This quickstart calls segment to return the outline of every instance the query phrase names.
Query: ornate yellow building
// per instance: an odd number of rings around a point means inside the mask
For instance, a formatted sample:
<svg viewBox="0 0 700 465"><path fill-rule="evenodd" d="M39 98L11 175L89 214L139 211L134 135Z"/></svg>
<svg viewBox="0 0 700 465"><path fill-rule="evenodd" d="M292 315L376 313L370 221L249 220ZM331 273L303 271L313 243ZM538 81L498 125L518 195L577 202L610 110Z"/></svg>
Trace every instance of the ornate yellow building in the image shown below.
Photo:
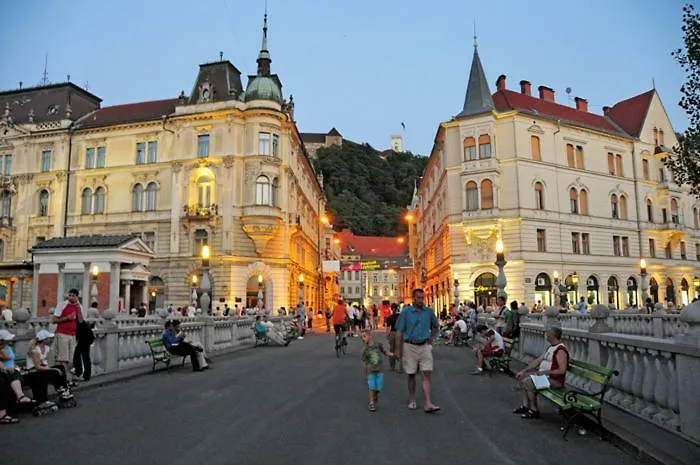
<svg viewBox="0 0 700 465"><path fill-rule="evenodd" d="M137 233L153 251L148 292L152 307L183 306L191 299L194 275L201 277L200 251L205 244L211 247L212 306L256 306L261 286L265 305L269 310L298 304L300 277L303 273L303 300L317 309L323 293L319 267L328 231L319 221L326 203L321 184L310 163L294 119L294 102L283 98L281 80L271 72L271 60L267 45L267 15L256 70L243 89L240 70L226 60L201 65L190 95L181 94L180 98L101 107L99 98L73 84L66 83L0 93L0 164L3 176L0 197L0 301L5 304L30 306L31 292L25 283L32 275L30 248L38 242L52 237ZM55 303L56 293L39 291L39 314ZM132 283L122 282L121 298L130 296L124 307L138 306L141 296L123 290ZM81 287L74 281L83 279L81 270L66 270L65 287ZM58 271L42 267L41 274Z"/></svg>

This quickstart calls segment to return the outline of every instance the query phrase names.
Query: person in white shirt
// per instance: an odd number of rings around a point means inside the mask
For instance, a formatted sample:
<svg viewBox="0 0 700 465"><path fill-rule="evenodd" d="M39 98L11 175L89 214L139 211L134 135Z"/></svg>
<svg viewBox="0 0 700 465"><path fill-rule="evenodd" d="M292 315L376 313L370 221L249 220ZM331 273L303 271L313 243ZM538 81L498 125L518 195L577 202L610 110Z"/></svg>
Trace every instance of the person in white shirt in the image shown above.
<svg viewBox="0 0 700 465"><path fill-rule="evenodd" d="M28 373L23 375L23 381L31 387L33 395L35 401L41 403L48 401L48 385L53 385L55 389L63 399L69 399L73 397L68 387L65 372L63 367L59 365L51 367L48 363L48 356L54 336L54 334L44 329L39 331L34 338L30 342L27 353L26 366Z"/></svg>
<svg viewBox="0 0 700 465"><path fill-rule="evenodd" d="M281 332L275 329L274 324L269 320L267 315L264 314L262 324L266 329L265 334L274 344L282 346L283 345L285 346L289 344L285 339Z"/></svg>
<svg viewBox="0 0 700 465"><path fill-rule="evenodd" d="M466 323L461 316L461 315L457 314L455 322L452 329L452 343L457 344L460 338L464 337L468 332L468 328Z"/></svg>
<svg viewBox="0 0 700 465"><path fill-rule="evenodd" d="M505 347L503 337L496 331L487 327L486 325L479 325L476 329L478 334L485 340L483 346L477 346L474 350L477 360L477 367L471 374L478 375L483 373L484 359L485 357L502 355Z"/></svg>

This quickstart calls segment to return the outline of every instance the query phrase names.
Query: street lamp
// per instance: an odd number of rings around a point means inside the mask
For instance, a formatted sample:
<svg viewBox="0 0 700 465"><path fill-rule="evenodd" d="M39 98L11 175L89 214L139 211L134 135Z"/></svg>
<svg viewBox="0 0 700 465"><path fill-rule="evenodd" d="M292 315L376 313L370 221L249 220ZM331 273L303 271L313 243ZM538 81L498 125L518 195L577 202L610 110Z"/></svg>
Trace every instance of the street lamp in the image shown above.
<svg viewBox="0 0 700 465"><path fill-rule="evenodd" d="M263 276L262 274L258 274L258 307L261 311L264 307L263 294L263 286L262 288L263 280Z"/></svg>
<svg viewBox="0 0 700 465"><path fill-rule="evenodd" d="M303 273L299 275L299 289L298 293L299 299L299 304L303 306L304 298L304 275Z"/></svg>
<svg viewBox="0 0 700 465"><path fill-rule="evenodd" d="M642 258L640 261L640 283L641 291L642 305L646 305L648 294L649 287L647 279L647 265L646 260Z"/></svg>
<svg viewBox="0 0 700 465"><path fill-rule="evenodd" d="M498 268L498 275L495 283L497 287L497 297L502 297L507 300L507 292L506 294L505 289L507 282L504 272L504 267L506 263L504 256L504 247L502 239L498 239L496 243L496 250L497 258L495 264Z"/></svg>
<svg viewBox="0 0 700 465"><path fill-rule="evenodd" d="M578 301L579 282L579 278L576 271L574 271L572 275L572 281L574 285L574 298L575 302L573 303L577 303Z"/></svg>
<svg viewBox="0 0 700 465"><path fill-rule="evenodd" d="M455 272L454 275L454 303L455 307L459 307L459 276L457 272Z"/></svg>
<svg viewBox="0 0 700 465"><path fill-rule="evenodd" d="M192 289L191 298L192 307L196 308L198 299L197 290L198 279L196 274L193 274L191 278Z"/></svg>
<svg viewBox="0 0 700 465"><path fill-rule="evenodd" d="M405 221L409 222L409 223L413 221L415 217L414 216L412 213L407 213L404 217Z"/></svg>
<svg viewBox="0 0 700 465"><path fill-rule="evenodd" d="M202 278L200 286L202 293L200 300L203 315L209 314L209 308L211 301L209 294L211 290L211 284L209 276L209 271L210 249L208 245L204 245L201 250L202 270Z"/></svg>
<svg viewBox="0 0 700 465"><path fill-rule="evenodd" d="M91 295L92 303L96 303L98 300L98 294L97 283L99 272L99 267L96 265L94 265L91 270L91 274L93 279L93 281L90 294Z"/></svg>

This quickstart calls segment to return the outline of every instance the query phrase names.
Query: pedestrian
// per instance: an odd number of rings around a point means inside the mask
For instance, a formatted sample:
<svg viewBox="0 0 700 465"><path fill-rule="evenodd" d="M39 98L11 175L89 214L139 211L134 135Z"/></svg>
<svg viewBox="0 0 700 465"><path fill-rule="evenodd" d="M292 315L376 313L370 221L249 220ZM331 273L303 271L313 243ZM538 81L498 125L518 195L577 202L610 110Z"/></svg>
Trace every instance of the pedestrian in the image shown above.
<svg viewBox="0 0 700 465"><path fill-rule="evenodd" d="M372 324L374 329L378 329L379 327L379 310L375 303L372 307Z"/></svg>
<svg viewBox="0 0 700 465"><path fill-rule="evenodd" d="M85 381L89 381L91 377L91 366L90 349L95 337L93 332L94 324L84 320L77 323L76 338L76 347L73 356L73 363L75 371L75 375L78 380ZM91 308L97 310L97 302L93 302Z"/></svg>
<svg viewBox="0 0 700 465"><path fill-rule="evenodd" d="M329 333L330 333L331 327L330 325L332 314L330 307L327 307L325 315L326 323L326 332Z"/></svg>
<svg viewBox="0 0 700 465"><path fill-rule="evenodd" d="M56 307L53 318L53 322L57 325L55 330L56 352L56 361L63 366L69 386L73 386L72 374L71 370L74 356L77 346L77 339L76 339L78 323L83 321L82 309L78 299L79 293L78 289L71 289L68 293L67 299Z"/></svg>
<svg viewBox="0 0 700 465"><path fill-rule="evenodd" d="M306 321L306 310L302 302L297 307L297 312L298 324L300 329L300 333L297 339L304 340Z"/></svg>
<svg viewBox="0 0 700 465"><path fill-rule="evenodd" d="M312 330L313 328L313 315L314 317L313 308L311 307L309 307L308 312L308 326L309 330Z"/></svg>
<svg viewBox="0 0 700 465"><path fill-rule="evenodd" d="M391 352L387 351L381 343L375 343L373 340L371 329L364 329L362 332L362 339L365 344L362 354L362 358L368 382L369 394L369 409L372 413L376 411L376 405L379 399L379 395L383 387L382 358L382 354L392 358L395 355Z"/></svg>
<svg viewBox="0 0 700 465"><path fill-rule="evenodd" d="M408 376L409 409L414 411L417 407L416 400L416 372L421 371L423 377L422 386L425 399L424 408L425 413L434 413L440 411L440 407L436 406L432 401L431 388L431 376L433 369L432 340L436 336L439 326L437 318L432 309L424 305L424 289L417 288L412 292L413 304L404 307L400 314L396 327L396 347L395 356L400 359L403 354L403 367Z"/></svg>
<svg viewBox="0 0 700 465"><path fill-rule="evenodd" d="M399 314L399 310L398 305L394 304L392 306L392 312L385 320L385 324L388 330L387 335L389 347L389 352L395 352L396 344L396 324L398 320ZM401 374L401 362L399 359L397 365L397 358L393 356L390 360L390 367L392 371L396 371Z"/></svg>

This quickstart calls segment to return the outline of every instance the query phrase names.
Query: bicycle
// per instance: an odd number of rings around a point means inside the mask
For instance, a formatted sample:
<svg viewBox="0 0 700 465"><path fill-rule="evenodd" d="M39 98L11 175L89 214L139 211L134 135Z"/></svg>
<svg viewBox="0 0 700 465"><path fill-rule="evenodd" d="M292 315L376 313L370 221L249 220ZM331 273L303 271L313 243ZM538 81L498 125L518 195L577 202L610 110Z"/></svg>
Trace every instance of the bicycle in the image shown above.
<svg viewBox="0 0 700 465"><path fill-rule="evenodd" d="M344 356L346 353L347 341L344 328L339 326L341 325L336 325L335 330L335 346L336 356L340 359L341 351Z"/></svg>

